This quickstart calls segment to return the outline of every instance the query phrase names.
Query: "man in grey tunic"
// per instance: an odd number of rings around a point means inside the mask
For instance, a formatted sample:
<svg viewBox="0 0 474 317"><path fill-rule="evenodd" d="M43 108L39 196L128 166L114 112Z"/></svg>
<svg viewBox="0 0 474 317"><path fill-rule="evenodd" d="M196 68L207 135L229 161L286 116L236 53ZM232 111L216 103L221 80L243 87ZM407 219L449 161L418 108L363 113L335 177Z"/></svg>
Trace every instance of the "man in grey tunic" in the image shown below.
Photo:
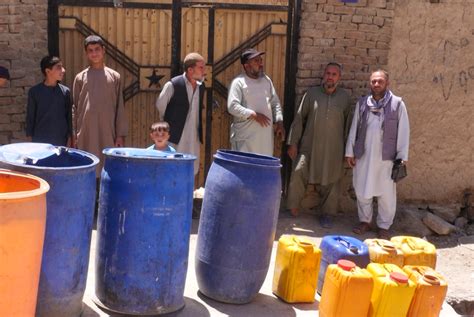
<svg viewBox="0 0 474 317"><path fill-rule="evenodd" d="M409 122L406 107L402 99L394 94L388 89L389 83L389 74L383 70L377 70L370 75L371 94L360 99L357 104L346 147L346 160L353 169L353 184L357 198L358 214L360 223L352 229L358 235L370 230L373 212L373 198L377 198L378 206L378 215L376 221L378 229L378 237L384 239L390 238L388 231L393 222L396 210L396 183L390 178L394 159L400 159L404 162L408 161L409 139Z"/></svg>
<svg viewBox="0 0 474 317"><path fill-rule="evenodd" d="M283 117L280 102L272 82L270 78L263 72L263 60L261 56L265 52L260 52L254 49L246 49L241 56L241 62L245 72L236 77L232 82L229 90L227 107L229 112L233 117L233 122L231 125L231 134L230 138L231 148L238 151L251 152L270 156L273 155L274 141L274 131L278 137L284 138Z"/></svg>
<svg viewBox="0 0 474 317"><path fill-rule="evenodd" d="M344 142L349 123L349 117L351 112L350 97L346 91L337 87L341 74L341 66L336 63L329 63L324 70L322 86L310 88L303 97L290 129L288 140L288 154L295 164L288 190L287 207L295 217L298 213L308 184L312 184L320 197L320 225L326 228L332 227L332 216L337 212L339 191L339 181L343 174L344 152Z"/></svg>

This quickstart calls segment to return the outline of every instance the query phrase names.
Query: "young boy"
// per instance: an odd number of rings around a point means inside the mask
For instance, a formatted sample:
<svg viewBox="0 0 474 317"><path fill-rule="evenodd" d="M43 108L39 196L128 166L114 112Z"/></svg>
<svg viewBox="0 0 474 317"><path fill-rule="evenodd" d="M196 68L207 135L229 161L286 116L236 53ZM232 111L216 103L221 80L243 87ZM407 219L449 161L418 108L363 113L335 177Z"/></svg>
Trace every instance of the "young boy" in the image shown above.
<svg viewBox="0 0 474 317"><path fill-rule="evenodd" d="M54 56L45 56L40 63L41 70L44 76L44 81L31 88L28 93L28 98L26 118L26 135L34 142L49 143L55 145L62 146L71 145L72 126L71 111L72 106L71 101L70 89L59 83L64 77L65 70L60 59Z"/></svg>
<svg viewBox="0 0 474 317"><path fill-rule="evenodd" d="M78 73L75 78L72 91L73 99L73 115L74 141L76 148L92 153L101 159L96 168L96 177L99 178L104 161L102 150L109 147L123 147L128 130L128 122L124 105L123 92L123 82L119 73L105 65L105 57L106 53L104 40L100 36L90 35L84 41L85 53L90 66Z"/></svg>
<svg viewBox="0 0 474 317"><path fill-rule="evenodd" d="M170 128L168 123L164 121L160 121L152 124L150 128L150 137L155 143L146 149L151 150L158 150L168 152L176 152L176 150L171 146L168 143L170 136L169 132Z"/></svg>

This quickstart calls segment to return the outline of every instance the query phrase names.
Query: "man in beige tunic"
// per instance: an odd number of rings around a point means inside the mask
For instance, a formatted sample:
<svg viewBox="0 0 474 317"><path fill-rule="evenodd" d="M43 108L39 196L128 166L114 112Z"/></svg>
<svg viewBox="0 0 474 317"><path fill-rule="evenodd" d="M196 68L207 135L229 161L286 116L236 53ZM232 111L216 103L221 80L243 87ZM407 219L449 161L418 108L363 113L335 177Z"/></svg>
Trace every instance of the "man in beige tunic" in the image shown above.
<svg viewBox="0 0 474 317"><path fill-rule="evenodd" d="M344 147L345 136L350 123L349 116L351 111L349 94L343 89L336 87L341 76L341 66L336 63L329 63L325 68L322 86L310 88L303 97L290 129L288 140L288 154L295 164L288 189L287 206L293 216L297 216L308 184L313 185L320 197L320 208L321 214L319 219L322 227L327 228L332 227L332 216L337 212L339 191L339 181L343 175Z"/></svg>
<svg viewBox="0 0 474 317"><path fill-rule="evenodd" d="M124 146L124 140L128 130L128 124L124 104L121 78L119 73L110 68L106 67L104 63L105 49L103 40L99 37L93 35L86 38L84 44L86 53L90 66L76 75L73 85L73 123L75 142L75 147L84 150L93 154L100 158L100 162L96 169L96 176L99 177L103 164L103 158L102 149L109 147L120 147Z"/></svg>

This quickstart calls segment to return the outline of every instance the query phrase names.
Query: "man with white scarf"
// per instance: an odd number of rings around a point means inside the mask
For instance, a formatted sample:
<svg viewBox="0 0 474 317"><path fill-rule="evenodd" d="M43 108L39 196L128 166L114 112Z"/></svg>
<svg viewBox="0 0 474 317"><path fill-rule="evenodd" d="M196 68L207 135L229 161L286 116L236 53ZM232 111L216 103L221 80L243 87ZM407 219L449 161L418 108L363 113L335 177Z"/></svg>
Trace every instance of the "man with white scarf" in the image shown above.
<svg viewBox="0 0 474 317"><path fill-rule="evenodd" d="M396 183L392 180L391 175L394 160L399 159L405 164L408 159L409 143L409 122L406 107L402 99L394 94L388 89L389 83L389 74L383 70L377 70L370 75L371 94L360 99L357 103L346 147L346 161L353 170L353 184L357 198L358 214L360 223L352 229L354 233L362 234L370 230L373 212L373 198L377 198L378 206L378 215L376 221L379 238L386 239L390 237L389 233L396 211Z"/></svg>

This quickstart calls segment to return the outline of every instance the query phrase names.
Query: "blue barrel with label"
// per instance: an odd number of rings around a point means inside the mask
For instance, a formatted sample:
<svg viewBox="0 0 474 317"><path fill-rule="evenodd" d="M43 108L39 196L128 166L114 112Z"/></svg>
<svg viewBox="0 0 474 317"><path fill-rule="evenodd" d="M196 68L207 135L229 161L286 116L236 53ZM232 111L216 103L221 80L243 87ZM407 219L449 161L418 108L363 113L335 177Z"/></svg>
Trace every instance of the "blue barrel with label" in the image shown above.
<svg viewBox="0 0 474 317"><path fill-rule="evenodd" d="M6 168L31 174L40 177L48 182L51 190L47 193L47 213L45 237L36 310L36 317L80 316L82 309L82 300L85 290L88 269L96 190L95 167L99 161L97 157L86 152L74 149L38 143L16 143L0 147L0 166Z"/></svg>
<svg viewBox="0 0 474 317"><path fill-rule="evenodd" d="M103 150L105 161L101 176L97 230L96 267L96 283L95 287L97 304L113 312L131 315L154 315L174 312L184 307L184 291L187 269L190 232L192 216L194 177L193 166L195 157L191 155L132 148L112 148Z"/></svg>
<svg viewBox="0 0 474 317"><path fill-rule="evenodd" d="M265 279L268 269L274 240L280 202L281 190L280 162L277 158L242 152L219 150L215 156L207 177L198 233L195 261L196 276L200 292L209 297L218 301L229 303L241 304L249 302L257 295Z"/></svg>
<svg viewBox="0 0 474 317"><path fill-rule="evenodd" d="M366 244L359 240L353 237L338 235L327 235L323 237L320 246L322 256L320 270L318 278L318 293L321 294L323 287L326 270L329 264L336 264L338 260L343 259L353 261L359 268L365 268L370 263L369 250Z"/></svg>

